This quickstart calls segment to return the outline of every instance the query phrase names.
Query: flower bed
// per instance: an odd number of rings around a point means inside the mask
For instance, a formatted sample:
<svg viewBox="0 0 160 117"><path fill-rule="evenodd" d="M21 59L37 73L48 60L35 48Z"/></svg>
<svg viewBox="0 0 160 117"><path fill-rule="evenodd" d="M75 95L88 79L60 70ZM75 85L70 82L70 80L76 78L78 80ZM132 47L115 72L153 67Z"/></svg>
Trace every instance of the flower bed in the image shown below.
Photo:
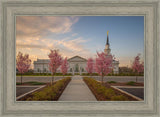
<svg viewBox="0 0 160 117"><path fill-rule="evenodd" d="M92 78L84 77L83 79L90 89L97 99L99 101L136 101L136 99L134 99L131 97L129 97L129 96L122 93L112 88L108 85L109 86L103 85L99 82L95 80Z"/></svg>
<svg viewBox="0 0 160 117"><path fill-rule="evenodd" d="M26 96L18 100L19 101L54 101L58 100L58 99L64 90L66 86L67 86L71 79L72 78L69 77L65 78L56 82L52 85L48 85L44 88L39 91L33 92L33 93Z"/></svg>

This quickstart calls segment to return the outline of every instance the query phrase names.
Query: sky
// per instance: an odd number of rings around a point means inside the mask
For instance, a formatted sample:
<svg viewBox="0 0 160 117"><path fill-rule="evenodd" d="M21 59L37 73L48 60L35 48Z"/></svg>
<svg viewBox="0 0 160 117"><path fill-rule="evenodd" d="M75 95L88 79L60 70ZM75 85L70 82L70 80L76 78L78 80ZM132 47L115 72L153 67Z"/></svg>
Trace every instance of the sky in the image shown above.
<svg viewBox="0 0 160 117"><path fill-rule="evenodd" d="M100 52L104 51L105 46L107 37L107 31L109 31L109 40L111 52L119 62L119 66L130 66L135 56L140 53L141 54L141 58L143 61L144 45L144 16L16 16L16 53L21 52L25 54L29 54L30 59L33 61L37 60L37 58L42 59L48 59L48 55L51 49L58 49L61 55L64 57L70 58L77 55L87 59L88 57L96 58L96 52Z"/></svg>

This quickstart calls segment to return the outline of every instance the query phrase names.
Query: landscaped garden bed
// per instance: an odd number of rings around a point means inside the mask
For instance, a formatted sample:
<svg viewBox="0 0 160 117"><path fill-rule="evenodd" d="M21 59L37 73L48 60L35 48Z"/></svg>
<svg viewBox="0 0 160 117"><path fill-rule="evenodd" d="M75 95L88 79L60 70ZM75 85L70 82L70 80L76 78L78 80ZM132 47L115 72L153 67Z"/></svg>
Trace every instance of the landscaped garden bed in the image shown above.
<svg viewBox="0 0 160 117"><path fill-rule="evenodd" d="M104 84L108 84L108 83L113 86L144 86L144 83L134 82L135 81L125 82L117 82L113 81L109 81Z"/></svg>
<svg viewBox="0 0 160 117"><path fill-rule="evenodd" d="M137 99L134 99L134 98L119 91L111 87L109 83L107 83L101 84L101 83L97 81L92 78L84 77L83 79L90 89L97 99L99 101L137 101Z"/></svg>
<svg viewBox="0 0 160 117"><path fill-rule="evenodd" d="M65 88L71 80L71 77L68 77L63 79L58 81L51 85L51 84L46 85L46 87L44 87L44 88L30 94L29 94L22 98L17 101L57 101L61 95Z"/></svg>

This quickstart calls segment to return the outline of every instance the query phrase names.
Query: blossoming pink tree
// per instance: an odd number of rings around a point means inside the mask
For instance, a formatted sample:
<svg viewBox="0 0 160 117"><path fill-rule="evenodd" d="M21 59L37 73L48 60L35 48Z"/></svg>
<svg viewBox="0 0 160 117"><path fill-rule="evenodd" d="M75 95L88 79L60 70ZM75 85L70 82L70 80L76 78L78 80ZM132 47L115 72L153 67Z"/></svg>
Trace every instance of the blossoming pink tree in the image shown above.
<svg viewBox="0 0 160 117"><path fill-rule="evenodd" d="M63 75L63 78L66 73L67 73L68 67L67 56L63 61L61 67L61 71Z"/></svg>
<svg viewBox="0 0 160 117"><path fill-rule="evenodd" d="M140 54L138 54L135 58L132 65L132 68L134 72L139 74L143 72L144 72L144 62L140 62ZM136 83L137 81L137 75L136 77Z"/></svg>
<svg viewBox="0 0 160 117"><path fill-rule="evenodd" d="M57 70L60 66L62 63L62 58L60 54L59 55L58 50L50 50L50 54L48 56L50 60L49 65L49 69L52 73L52 79L51 84L52 84L54 80L54 76L57 71Z"/></svg>
<svg viewBox="0 0 160 117"><path fill-rule="evenodd" d="M112 57L113 59L112 55L106 55L104 52L100 53L97 52L98 58L97 56L96 61L95 68L98 73L101 77L101 81L103 84L103 77L111 72L112 72Z"/></svg>
<svg viewBox="0 0 160 117"><path fill-rule="evenodd" d="M92 57L91 59L90 57L87 61L86 71L91 75L92 75L94 67L92 66L94 65Z"/></svg>
<svg viewBox="0 0 160 117"><path fill-rule="evenodd" d="M17 68L19 73L21 73L21 85L22 83L22 74L28 71L29 67L30 67L31 61L29 58L29 56L30 55L26 54L23 56L24 55L20 52L19 52L16 58L16 68Z"/></svg>

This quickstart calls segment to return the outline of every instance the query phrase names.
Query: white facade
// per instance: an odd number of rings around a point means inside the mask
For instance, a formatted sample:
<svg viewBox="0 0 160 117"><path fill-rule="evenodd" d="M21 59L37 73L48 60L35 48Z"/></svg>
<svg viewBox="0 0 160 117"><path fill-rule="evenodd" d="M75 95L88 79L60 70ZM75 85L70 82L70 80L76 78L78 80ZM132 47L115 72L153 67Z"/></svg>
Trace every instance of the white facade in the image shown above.
<svg viewBox="0 0 160 117"><path fill-rule="evenodd" d="M86 59L79 56L75 56L69 59L68 60L69 65L68 72L68 73L72 73L73 75L75 74L79 74L81 75L83 73L87 73L86 69L87 61ZM37 59L37 61L34 61L34 73L50 73L48 64L49 62L49 60L47 59ZM113 66L113 72L114 74L118 74L119 72L119 61L113 60L112 64ZM106 55L106 56L111 54L111 51L109 43L108 32L107 34L107 41L105 47L104 52ZM60 69L60 67L57 71L57 72L61 72Z"/></svg>
<svg viewBox="0 0 160 117"><path fill-rule="evenodd" d="M73 75L75 74L79 74L81 75L83 73L87 73L86 70L86 66L87 60L79 56L75 56L69 59L68 60L69 65L68 72L68 73L72 73ZM49 59L37 59L37 61L34 61L34 73L50 73L48 63L49 63ZM60 70L60 66L57 71L57 72L61 72Z"/></svg>
<svg viewBox="0 0 160 117"><path fill-rule="evenodd" d="M112 62L113 68L113 72L114 74L118 74L119 72L119 61L112 60L114 61Z"/></svg>
<svg viewBox="0 0 160 117"><path fill-rule="evenodd" d="M49 68L49 64L48 66L49 60L50 59L37 59L37 61L34 61L33 65L34 63L34 73L50 73Z"/></svg>
<svg viewBox="0 0 160 117"><path fill-rule="evenodd" d="M69 59L68 60L69 67L68 69L68 73L70 73L74 75L76 74L80 74L81 75L83 73L87 73L86 69L87 61L87 60L79 56L75 56ZM49 64L48 66L49 60L50 59L37 59L37 61L34 61L34 73L51 73L49 70ZM113 71L115 74L119 73L119 66L118 68L119 62L114 60L113 59L112 65L113 63ZM60 70L60 66L57 71L57 72L61 72Z"/></svg>
<svg viewBox="0 0 160 117"><path fill-rule="evenodd" d="M80 74L81 75L83 73L87 73L86 70L86 68L87 60L79 56L75 56L73 57L69 59L68 58L69 68L68 73L72 73L73 75L76 74Z"/></svg>

